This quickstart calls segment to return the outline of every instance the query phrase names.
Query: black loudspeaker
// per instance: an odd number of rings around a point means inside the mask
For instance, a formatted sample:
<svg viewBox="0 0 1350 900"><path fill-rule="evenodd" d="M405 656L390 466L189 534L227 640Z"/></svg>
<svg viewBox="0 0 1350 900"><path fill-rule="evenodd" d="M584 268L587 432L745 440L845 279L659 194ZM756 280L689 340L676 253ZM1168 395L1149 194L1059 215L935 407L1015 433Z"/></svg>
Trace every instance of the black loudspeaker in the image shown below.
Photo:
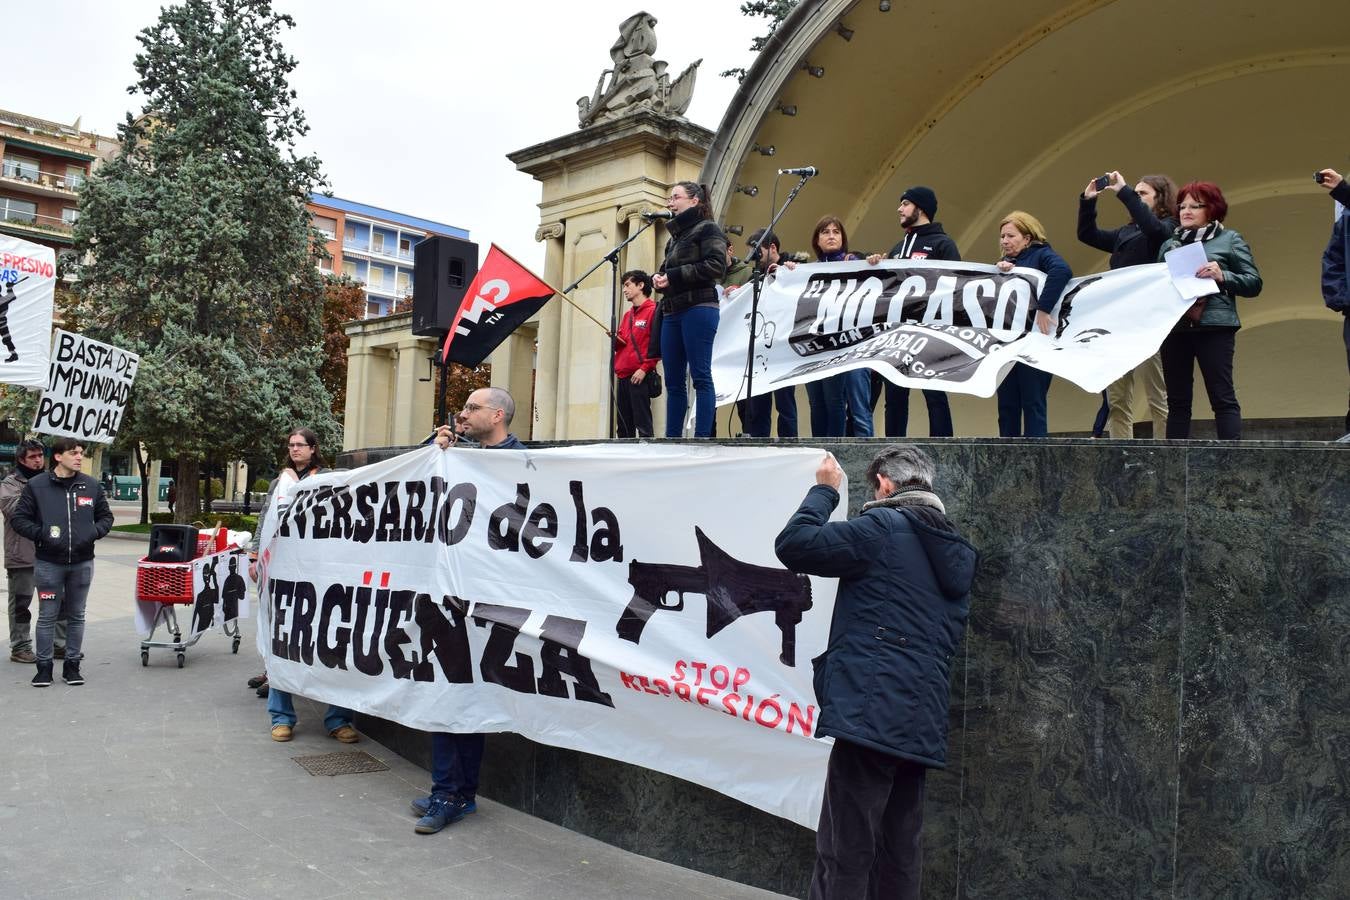
<svg viewBox="0 0 1350 900"><path fill-rule="evenodd" d="M442 337L448 332L450 324L478 270L478 247L476 243L452 237L432 235L414 246L414 293L411 331L416 335L431 335Z"/></svg>
<svg viewBox="0 0 1350 900"><path fill-rule="evenodd" d="M187 562L197 557L198 528L188 525L155 524L151 527L148 559L153 562Z"/></svg>

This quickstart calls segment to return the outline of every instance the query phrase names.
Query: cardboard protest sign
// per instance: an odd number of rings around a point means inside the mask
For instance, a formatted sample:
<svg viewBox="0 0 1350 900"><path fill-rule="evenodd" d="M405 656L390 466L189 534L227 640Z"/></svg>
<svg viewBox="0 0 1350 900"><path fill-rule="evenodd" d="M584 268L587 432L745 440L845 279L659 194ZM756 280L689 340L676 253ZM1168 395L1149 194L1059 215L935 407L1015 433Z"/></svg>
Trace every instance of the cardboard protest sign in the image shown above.
<svg viewBox="0 0 1350 900"><path fill-rule="evenodd" d="M57 328L52 345L49 373L38 406L32 430L38 433L72 437L96 443L109 443L115 438L128 400L139 362L138 355Z"/></svg>

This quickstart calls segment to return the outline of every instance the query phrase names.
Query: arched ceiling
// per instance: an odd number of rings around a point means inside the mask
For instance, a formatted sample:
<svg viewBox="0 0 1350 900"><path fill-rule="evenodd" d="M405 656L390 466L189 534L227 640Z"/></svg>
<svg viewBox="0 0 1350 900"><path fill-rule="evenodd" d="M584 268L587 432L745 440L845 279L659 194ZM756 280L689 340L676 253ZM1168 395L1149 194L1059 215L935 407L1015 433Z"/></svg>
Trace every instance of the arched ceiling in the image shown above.
<svg viewBox="0 0 1350 900"><path fill-rule="evenodd" d="M1218 182L1230 200L1229 224L1246 234L1281 305L1318 302L1317 265L1331 222L1331 206L1311 176L1318 167L1350 168L1350 122L1342 103L1350 77L1350 30L1324 23L1332 5L1314 0L1201 2L1025 0L1017 4L892 0L886 13L878 0L802 0L754 64L718 131L704 169L721 221L749 232L771 219L776 168L811 164L820 168L777 228L788 249L808 248L812 223L827 212L845 219L854 250L886 250L900 238L895 208L905 186L925 183L939 194L939 217L968 260L994 260L998 220L1010 209L1025 209L1043 220L1053 244L1079 273L1104 267L1105 257L1075 239L1076 197L1090 177L1117 168L1132 182L1149 172ZM1123 208L1108 197L1100 204L1101 225L1112 228L1124 220ZM778 181L778 203L796 179L786 175ZM753 151L753 144L777 148L772 158ZM826 69L820 79L803 70L806 63ZM759 188L754 197L733 190L744 184ZM796 106L795 117L776 111L779 105Z"/></svg>

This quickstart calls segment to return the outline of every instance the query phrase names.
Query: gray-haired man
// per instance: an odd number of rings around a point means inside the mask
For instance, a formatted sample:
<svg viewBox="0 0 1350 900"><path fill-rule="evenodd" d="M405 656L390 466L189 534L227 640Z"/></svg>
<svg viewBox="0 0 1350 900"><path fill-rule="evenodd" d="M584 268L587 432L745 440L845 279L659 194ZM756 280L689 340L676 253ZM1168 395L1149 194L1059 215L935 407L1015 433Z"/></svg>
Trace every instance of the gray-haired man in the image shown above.
<svg viewBox="0 0 1350 900"><path fill-rule="evenodd" d="M860 516L846 522L828 521L839 501L843 472L828 452L802 505L775 540L779 560L792 571L840 579L827 649L815 662L815 689L821 709L817 734L834 736L817 839L817 858L810 891L812 900L876 897L918 900L921 877L921 830L926 769L945 767L951 660L964 632L978 555L947 518L942 502L933 492L934 464L913 445L890 445L869 464L866 479L875 499L863 506ZM875 701L874 688L884 693L884 702Z"/></svg>

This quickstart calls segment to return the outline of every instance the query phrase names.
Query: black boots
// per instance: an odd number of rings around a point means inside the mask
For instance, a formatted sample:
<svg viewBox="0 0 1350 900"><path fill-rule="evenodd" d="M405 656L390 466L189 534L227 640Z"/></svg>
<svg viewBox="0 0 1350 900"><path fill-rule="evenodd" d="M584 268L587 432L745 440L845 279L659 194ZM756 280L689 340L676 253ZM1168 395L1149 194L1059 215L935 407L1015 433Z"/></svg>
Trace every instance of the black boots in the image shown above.
<svg viewBox="0 0 1350 900"><path fill-rule="evenodd" d="M77 686L85 684L84 680L80 673L80 660L66 659L63 664L63 680L67 685Z"/></svg>
<svg viewBox="0 0 1350 900"><path fill-rule="evenodd" d="M40 661L36 663L37 671L31 682L32 686L37 687L45 687L52 685L52 678L54 663L51 661L44 662Z"/></svg>

